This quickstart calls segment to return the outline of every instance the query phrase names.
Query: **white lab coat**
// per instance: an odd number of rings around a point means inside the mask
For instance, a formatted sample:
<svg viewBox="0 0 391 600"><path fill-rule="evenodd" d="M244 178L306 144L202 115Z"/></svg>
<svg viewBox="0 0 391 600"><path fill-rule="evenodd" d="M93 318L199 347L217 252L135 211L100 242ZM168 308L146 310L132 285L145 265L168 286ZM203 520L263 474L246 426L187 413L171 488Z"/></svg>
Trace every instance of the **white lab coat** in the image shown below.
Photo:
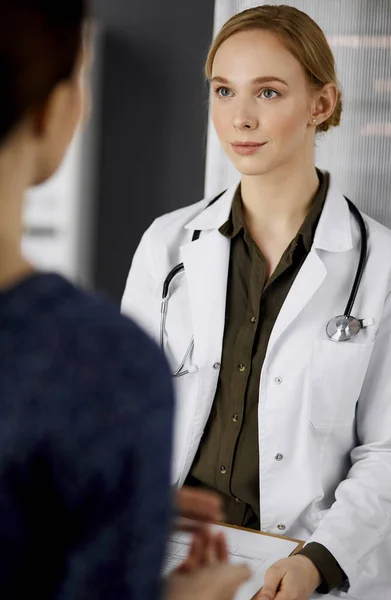
<svg viewBox="0 0 391 600"><path fill-rule="evenodd" d="M391 231L364 215L368 233L368 260L352 314L371 323L350 341L336 343L328 339L324 328L330 319L344 311L358 263L360 238L358 226L331 177L327 199L317 228L313 246L290 290L272 331L261 375L259 398L259 466L261 523L263 531L321 543L330 550L349 578L349 592L335 591L327 596L368 600L391 600ZM185 273L177 276L172 285L166 324L165 351L173 369L177 368L193 334L195 341L189 374L175 380L177 399L174 462L174 481L182 486L190 469L208 419L217 386L222 348L230 241L217 230L228 219L235 190L231 188L213 205L205 210L210 198L157 219L145 233L133 260L123 300L123 310L138 321L155 340L159 340L160 308L163 281L176 264L184 262ZM201 230L200 240L191 243L193 230Z"/></svg>

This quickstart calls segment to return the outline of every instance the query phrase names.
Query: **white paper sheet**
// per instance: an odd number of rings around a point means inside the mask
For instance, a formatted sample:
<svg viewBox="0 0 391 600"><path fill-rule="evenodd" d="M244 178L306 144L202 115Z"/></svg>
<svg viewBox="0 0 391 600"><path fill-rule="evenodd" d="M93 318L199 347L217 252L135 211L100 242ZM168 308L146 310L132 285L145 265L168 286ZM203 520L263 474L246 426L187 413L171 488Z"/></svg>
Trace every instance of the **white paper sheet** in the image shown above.
<svg viewBox="0 0 391 600"><path fill-rule="evenodd" d="M288 540L262 535L248 531L216 525L212 528L216 531L223 531L227 542L229 553L229 561L233 564L247 564L254 575L239 591L234 600L251 600L255 593L259 591L263 584L265 571L276 561L288 556L297 548L297 543ZM171 536L168 544L164 569L164 575L168 574L183 562L188 553L192 535L175 531Z"/></svg>

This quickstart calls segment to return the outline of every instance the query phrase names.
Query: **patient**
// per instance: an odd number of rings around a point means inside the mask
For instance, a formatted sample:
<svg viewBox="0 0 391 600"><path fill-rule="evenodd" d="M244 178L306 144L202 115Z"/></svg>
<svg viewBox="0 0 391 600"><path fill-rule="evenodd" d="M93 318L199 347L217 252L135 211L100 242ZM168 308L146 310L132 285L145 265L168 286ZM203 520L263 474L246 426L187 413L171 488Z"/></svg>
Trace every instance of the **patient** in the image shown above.
<svg viewBox="0 0 391 600"><path fill-rule="evenodd" d="M39 273L21 256L22 206L25 189L48 179L57 170L86 106L88 50L82 43L86 14L83 0L2 0L0 7L0 339L1 368L0 385L0 597L9 600L38 596L42 600L134 599L155 600L162 594L160 574L171 514L171 494L169 483L173 402L171 380L165 361L156 347L135 324L119 315L117 310L99 298L83 292L58 275ZM165 592L170 600L222 600L231 598L239 584L248 577L247 569L227 567L225 542L200 525L195 528L193 547L187 562L169 579ZM182 514L210 519L217 509L212 500L187 497L183 491L178 498Z"/></svg>

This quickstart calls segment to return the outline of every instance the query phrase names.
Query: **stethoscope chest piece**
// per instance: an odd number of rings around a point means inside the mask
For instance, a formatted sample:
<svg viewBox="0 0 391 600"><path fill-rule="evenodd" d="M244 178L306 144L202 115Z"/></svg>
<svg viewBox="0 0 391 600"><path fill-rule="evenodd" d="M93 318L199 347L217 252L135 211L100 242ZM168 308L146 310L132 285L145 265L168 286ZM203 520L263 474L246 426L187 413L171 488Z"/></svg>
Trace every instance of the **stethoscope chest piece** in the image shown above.
<svg viewBox="0 0 391 600"><path fill-rule="evenodd" d="M356 318L352 316L341 315L331 319L328 323L326 329L327 334L329 338L333 341L338 342L348 341L354 338L360 331L362 327L361 321Z"/></svg>

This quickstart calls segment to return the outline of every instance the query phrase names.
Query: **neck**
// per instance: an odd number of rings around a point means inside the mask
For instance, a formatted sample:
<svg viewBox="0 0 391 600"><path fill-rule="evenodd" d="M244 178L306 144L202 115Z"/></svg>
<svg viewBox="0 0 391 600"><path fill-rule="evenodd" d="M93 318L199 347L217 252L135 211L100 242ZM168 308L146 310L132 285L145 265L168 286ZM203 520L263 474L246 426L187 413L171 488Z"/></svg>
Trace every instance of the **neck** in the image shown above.
<svg viewBox="0 0 391 600"><path fill-rule="evenodd" d="M277 233L295 234L302 224L310 209L311 204L319 185L319 180L313 162L306 169L302 169L285 167L267 174L258 176L243 176L241 184L241 190L246 220L250 230L262 231L264 229Z"/></svg>
<svg viewBox="0 0 391 600"><path fill-rule="evenodd" d="M28 179L26 175L26 164L23 153L16 143L1 148L0 153L0 288L7 287L15 283L33 270L32 266L22 257L21 250L23 201Z"/></svg>

